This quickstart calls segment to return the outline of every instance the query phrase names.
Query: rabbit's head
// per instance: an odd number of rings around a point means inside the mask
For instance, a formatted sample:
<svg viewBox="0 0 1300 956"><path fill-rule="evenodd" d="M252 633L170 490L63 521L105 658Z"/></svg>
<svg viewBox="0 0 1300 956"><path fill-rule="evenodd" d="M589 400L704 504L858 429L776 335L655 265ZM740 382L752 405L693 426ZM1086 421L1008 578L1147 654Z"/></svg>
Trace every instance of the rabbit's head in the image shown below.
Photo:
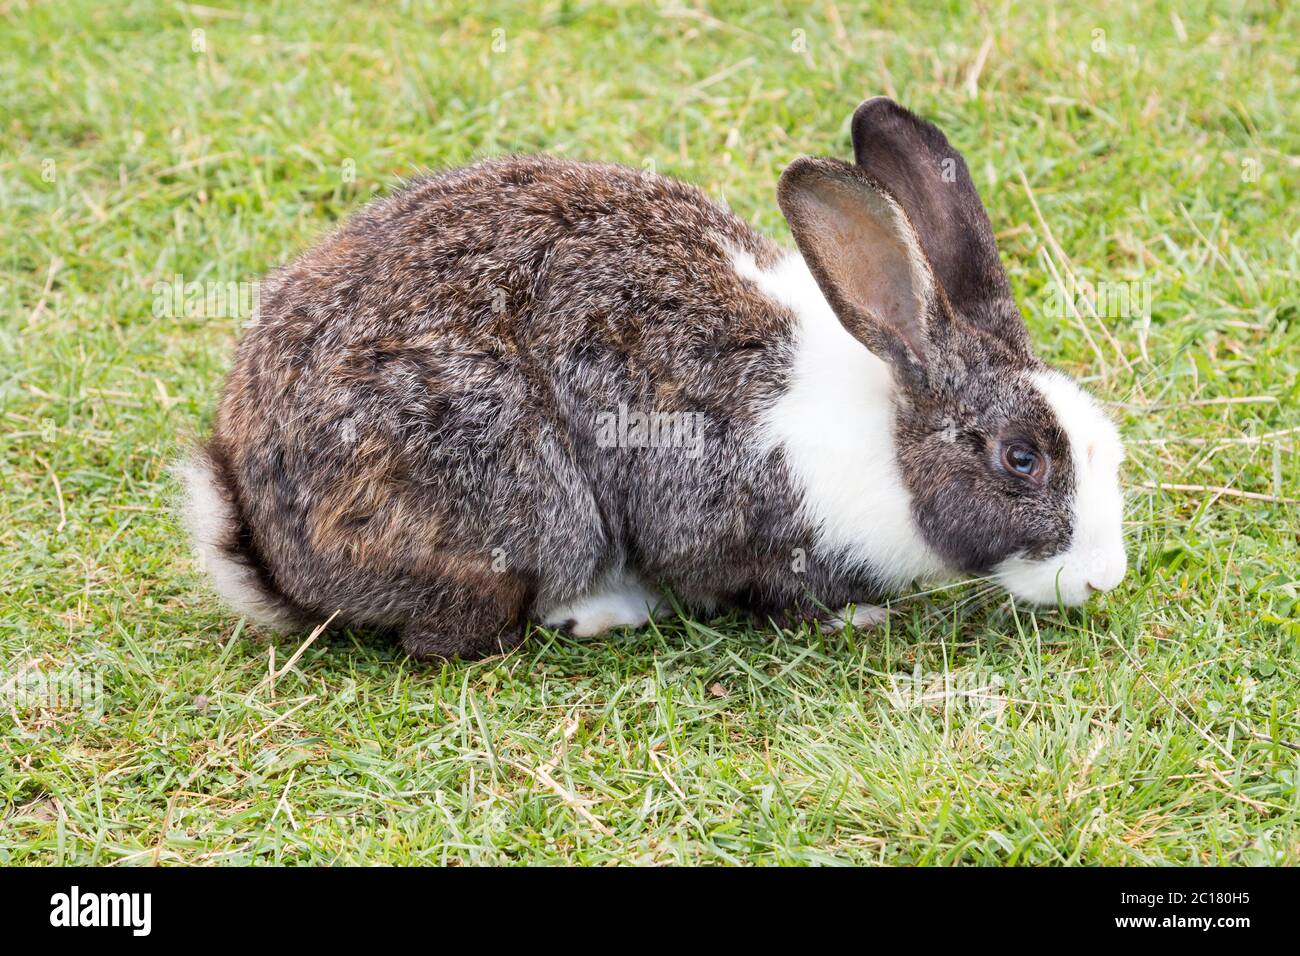
<svg viewBox="0 0 1300 956"><path fill-rule="evenodd" d="M874 98L859 106L851 124L856 163L808 157L795 161L781 177L778 198L805 261L843 327L890 367L895 385L894 453L911 498L913 517L927 543L950 566L968 573L991 574L1017 597L1034 603L1075 605L1118 584L1126 570L1118 471L1123 453L1117 430L1096 401L1064 374L1049 368L1033 354L1027 329L998 256L990 223L963 160L938 129L885 98Z"/></svg>

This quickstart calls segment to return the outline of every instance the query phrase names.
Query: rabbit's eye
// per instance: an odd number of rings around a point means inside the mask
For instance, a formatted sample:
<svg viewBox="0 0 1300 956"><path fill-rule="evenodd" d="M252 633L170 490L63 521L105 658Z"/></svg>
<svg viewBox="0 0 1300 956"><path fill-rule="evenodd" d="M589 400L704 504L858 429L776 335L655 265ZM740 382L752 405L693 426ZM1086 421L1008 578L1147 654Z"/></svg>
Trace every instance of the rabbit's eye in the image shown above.
<svg viewBox="0 0 1300 956"><path fill-rule="evenodd" d="M1003 446L1002 455L1003 467L1011 474L1037 481L1041 481L1045 467L1045 459L1032 447L1023 443L1010 443Z"/></svg>

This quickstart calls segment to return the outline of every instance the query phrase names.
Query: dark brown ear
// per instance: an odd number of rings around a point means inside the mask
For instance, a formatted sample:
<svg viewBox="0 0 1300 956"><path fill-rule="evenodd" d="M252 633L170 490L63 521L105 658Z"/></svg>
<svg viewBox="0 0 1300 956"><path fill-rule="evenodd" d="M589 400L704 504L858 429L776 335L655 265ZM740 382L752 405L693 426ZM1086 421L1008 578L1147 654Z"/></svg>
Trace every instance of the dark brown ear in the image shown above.
<svg viewBox="0 0 1300 956"><path fill-rule="evenodd" d="M825 297L846 329L879 356L904 369L923 369L929 346L929 324L937 313L933 275L911 224L898 203L858 168L836 160L805 157L794 161L784 172L778 184L778 201L800 250Z"/></svg>
<svg viewBox="0 0 1300 956"><path fill-rule="evenodd" d="M1027 330L997 252L990 221L964 161L936 126L918 117L884 96L861 103L852 118L852 137L857 165L896 198L913 224L937 280L957 315L1026 354L1031 351Z"/></svg>

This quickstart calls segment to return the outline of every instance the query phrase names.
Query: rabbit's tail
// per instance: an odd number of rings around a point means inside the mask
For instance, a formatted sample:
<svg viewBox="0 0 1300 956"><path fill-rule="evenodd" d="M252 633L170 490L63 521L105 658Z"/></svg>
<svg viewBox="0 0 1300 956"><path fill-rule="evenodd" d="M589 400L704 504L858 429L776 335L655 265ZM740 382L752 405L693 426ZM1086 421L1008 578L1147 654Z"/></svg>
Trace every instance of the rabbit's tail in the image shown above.
<svg viewBox="0 0 1300 956"><path fill-rule="evenodd" d="M259 556L238 500L234 483L220 455L202 449L177 465L175 470L183 486L182 517L201 563L219 595L229 607L258 624L277 629L289 629L301 623L301 614L291 601L278 591L270 573Z"/></svg>

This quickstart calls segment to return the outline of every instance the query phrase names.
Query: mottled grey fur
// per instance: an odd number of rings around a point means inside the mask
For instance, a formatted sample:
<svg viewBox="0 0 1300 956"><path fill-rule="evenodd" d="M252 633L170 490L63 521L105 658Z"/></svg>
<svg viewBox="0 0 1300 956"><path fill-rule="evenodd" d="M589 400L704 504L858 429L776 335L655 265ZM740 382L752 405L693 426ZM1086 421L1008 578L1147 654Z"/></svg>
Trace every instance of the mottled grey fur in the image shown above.
<svg viewBox="0 0 1300 956"><path fill-rule="evenodd" d="M737 276L730 257L737 249L770 266L782 251L691 185L625 168L540 157L514 157L430 176L367 208L265 283L258 318L241 340L204 456L235 515L221 546L252 572L267 600L304 625L341 611L335 622L395 630L413 657L479 656L514 646L535 610L570 599L625 568L690 604L724 602L796 619L881 593L879 569L816 557L817 528L807 525L780 450L757 452L760 416L782 393L791 364L796 317ZM951 151L937 130L891 104L871 101L859 113L853 131L861 167L836 164L864 185L896 196L914 222L943 289L929 307L924 359L900 379L897 450L924 536L957 568L980 571L1030 541L1039 554L1068 544L1068 449L1048 409L1014 377L1035 364L999 264L988 223L963 163L959 183L910 176L909 170ZM695 413L703 428L703 453L693 457L683 449L600 447L597 416L620 408ZM1029 433L1054 456L1055 495L1031 495L988 464L994 442L1017 430ZM806 556L800 574L790 567L796 553Z"/></svg>

